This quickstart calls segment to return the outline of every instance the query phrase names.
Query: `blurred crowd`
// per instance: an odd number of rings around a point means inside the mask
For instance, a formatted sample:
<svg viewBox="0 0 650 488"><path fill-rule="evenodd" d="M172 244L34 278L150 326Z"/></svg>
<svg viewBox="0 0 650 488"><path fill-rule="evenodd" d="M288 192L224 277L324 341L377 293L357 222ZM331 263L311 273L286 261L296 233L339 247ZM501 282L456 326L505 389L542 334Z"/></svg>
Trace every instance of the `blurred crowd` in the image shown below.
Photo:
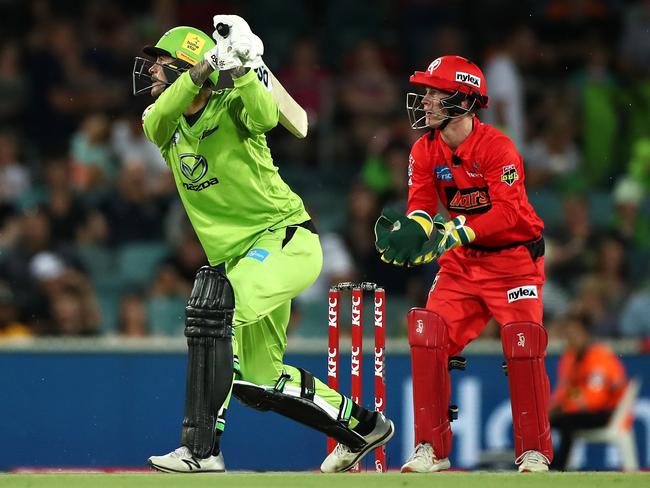
<svg viewBox="0 0 650 488"><path fill-rule="evenodd" d="M291 334L325 337L327 287L337 281L372 281L386 286L389 302L389 334L403 336L405 309L423 305L436 270L435 265L403 270L380 262L375 251L373 225L384 204L404 208L406 201L406 168L411 144L424 133L410 129L404 107L409 75L443 54L461 54L480 64L487 78L490 108L479 116L509 134L524 157L529 198L545 221L547 284L544 290L546 323L552 333L566 314L580 310L589 314L596 337L650 337L650 0L551 0L535 1L403 0L306 2L152 0L148 2L45 0L6 0L0 3L3 28L0 37L0 339L36 335L77 336L116 334L127 336L182 335L184 307L196 270L207 261L180 205L172 179L156 147L143 138L140 117L151 98L131 96L132 59L173 25L191 25L211 33L211 17L217 13L241 14L266 43L265 61L310 116L310 136L300 141L279 126L267 135L280 173L304 200L319 229L324 250L324 270L317 283L296 301ZM499 327L491 323L485 335L495 334Z"/></svg>

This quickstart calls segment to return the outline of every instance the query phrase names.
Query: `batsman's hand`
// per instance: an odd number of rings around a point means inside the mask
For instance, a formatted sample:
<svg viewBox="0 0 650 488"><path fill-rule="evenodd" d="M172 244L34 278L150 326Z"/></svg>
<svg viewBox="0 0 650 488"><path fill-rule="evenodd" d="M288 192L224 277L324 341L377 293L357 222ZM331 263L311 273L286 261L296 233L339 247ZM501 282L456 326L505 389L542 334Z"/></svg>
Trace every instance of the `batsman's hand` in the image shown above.
<svg viewBox="0 0 650 488"><path fill-rule="evenodd" d="M402 266L414 260L417 254L422 248L423 244L427 241L428 237L422 226L416 221L403 215L402 213L389 208L385 208L375 224L375 235L376 239L375 244L377 250L381 255L382 261L393 264L398 266Z"/></svg>
<svg viewBox="0 0 650 488"><path fill-rule="evenodd" d="M264 47L263 43L259 37L253 33L248 24L242 17L235 15L214 15L213 22L215 29L212 36L217 44L227 44L229 47L241 61L243 66L253 68L253 69L263 65L262 56L264 52ZM227 26L226 30L222 26Z"/></svg>
<svg viewBox="0 0 650 488"><path fill-rule="evenodd" d="M456 217L447 222L441 215L435 215L433 222L435 231L431 238L425 242L419 252L415 253L410 264L417 265L429 263L439 258L445 252L455 248L472 242L475 238L475 232L470 227L466 225L466 217L462 215Z"/></svg>
<svg viewBox="0 0 650 488"><path fill-rule="evenodd" d="M221 42L204 54L204 58L215 71L224 71L243 66L242 62L235 50L231 47L229 42Z"/></svg>

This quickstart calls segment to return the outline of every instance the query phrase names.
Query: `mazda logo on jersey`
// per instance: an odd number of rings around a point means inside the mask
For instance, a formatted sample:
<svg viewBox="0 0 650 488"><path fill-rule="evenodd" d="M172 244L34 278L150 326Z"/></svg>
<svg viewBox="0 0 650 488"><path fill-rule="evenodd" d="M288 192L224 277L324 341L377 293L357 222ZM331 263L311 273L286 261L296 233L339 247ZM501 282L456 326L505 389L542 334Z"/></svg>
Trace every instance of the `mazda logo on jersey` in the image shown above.
<svg viewBox="0 0 650 488"><path fill-rule="evenodd" d="M481 214L487 212L491 207L491 203L487 187L459 189L456 187L444 187L447 203L447 208L464 214Z"/></svg>
<svg viewBox="0 0 650 488"><path fill-rule="evenodd" d="M180 154L180 168L182 173L190 182L195 183L203 178L207 172L208 167L207 160L201 155L189 153Z"/></svg>

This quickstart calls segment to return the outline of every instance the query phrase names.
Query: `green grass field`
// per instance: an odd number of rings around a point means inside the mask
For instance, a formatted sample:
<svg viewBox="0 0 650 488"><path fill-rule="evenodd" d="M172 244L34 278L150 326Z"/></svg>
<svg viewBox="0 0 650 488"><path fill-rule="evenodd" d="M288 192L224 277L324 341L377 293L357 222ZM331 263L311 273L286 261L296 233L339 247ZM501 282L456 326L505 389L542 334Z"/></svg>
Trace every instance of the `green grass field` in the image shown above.
<svg viewBox="0 0 650 488"><path fill-rule="evenodd" d="M41 475L15 474L0 474L0 487L32 488L49 487L76 488L121 488L126 487L151 488L165 488L169 487L198 488L206 487L215 488L229 487L246 488L341 488L350 487L373 488L396 487L457 488L496 488L523 487L556 488L641 487L650 487L650 473L625 473L597 472L530 474L479 472L464 473L456 472L422 475L392 473L384 474L345 474L327 475L316 473L283 473L243 473L172 475L156 473L146 474L48 474Z"/></svg>

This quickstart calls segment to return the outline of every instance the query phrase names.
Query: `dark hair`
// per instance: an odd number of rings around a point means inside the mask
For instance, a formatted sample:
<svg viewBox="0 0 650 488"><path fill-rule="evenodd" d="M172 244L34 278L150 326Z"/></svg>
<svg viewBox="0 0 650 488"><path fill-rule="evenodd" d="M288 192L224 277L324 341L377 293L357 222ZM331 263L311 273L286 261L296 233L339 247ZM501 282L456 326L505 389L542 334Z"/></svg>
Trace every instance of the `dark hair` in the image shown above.
<svg viewBox="0 0 650 488"><path fill-rule="evenodd" d="M586 332L591 333L593 324L593 320L587 310L582 307L578 307L571 310L565 315L564 320L566 322L575 322L581 325Z"/></svg>

